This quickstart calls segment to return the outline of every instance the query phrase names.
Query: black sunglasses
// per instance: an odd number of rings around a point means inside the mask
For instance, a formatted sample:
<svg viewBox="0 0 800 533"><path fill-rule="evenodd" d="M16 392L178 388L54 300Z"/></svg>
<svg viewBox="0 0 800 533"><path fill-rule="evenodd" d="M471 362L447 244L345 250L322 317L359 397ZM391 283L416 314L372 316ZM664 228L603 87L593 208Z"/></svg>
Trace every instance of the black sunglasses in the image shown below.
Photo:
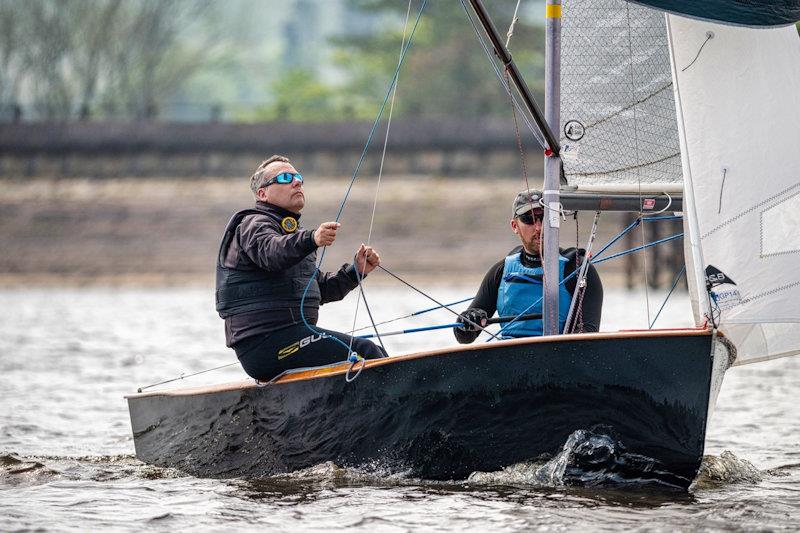
<svg viewBox="0 0 800 533"><path fill-rule="evenodd" d="M528 225L532 225L536 221L543 221L543 211L538 213L533 213L533 211L528 211L528 212L521 214L516 217L521 223Z"/></svg>

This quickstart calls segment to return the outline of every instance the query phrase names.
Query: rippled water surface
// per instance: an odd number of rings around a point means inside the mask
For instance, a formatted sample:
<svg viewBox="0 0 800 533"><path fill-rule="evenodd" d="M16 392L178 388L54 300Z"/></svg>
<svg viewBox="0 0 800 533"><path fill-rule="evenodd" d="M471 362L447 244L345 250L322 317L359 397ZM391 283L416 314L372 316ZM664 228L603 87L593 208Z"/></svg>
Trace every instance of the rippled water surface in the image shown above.
<svg viewBox="0 0 800 533"><path fill-rule="evenodd" d="M197 289L125 290L104 289L35 290L0 290L0 530L49 529L62 530L221 529L326 530L348 527L367 530L455 530L470 527L497 530L615 530L620 529L797 530L800 521L800 418L796 404L800 394L800 357L732 369L727 374L709 430L704 466L690 493L674 493L641 488L595 489L564 488L541 477L542 463L515 465L501 472L475 474L463 482L431 482L357 471L326 464L265 480L204 480L136 461L124 396L138 386L236 361L224 345L221 322L213 312L213 291ZM647 324L642 294L607 291L602 329L641 328ZM384 288L372 288L368 294L377 321L430 306L423 298ZM443 331L387 338L387 347L394 355L453 343L451 333ZM347 330L353 325L353 296L348 301L324 307L321 326ZM686 296L675 295L659 320L659 326L689 325ZM236 365L170 385L196 385L242 379L243 375ZM453 317L439 311L387 327L448 323ZM469 289L443 288L431 291L435 297L449 302L469 295ZM358 325L367 320L362 310Z"/></svg>

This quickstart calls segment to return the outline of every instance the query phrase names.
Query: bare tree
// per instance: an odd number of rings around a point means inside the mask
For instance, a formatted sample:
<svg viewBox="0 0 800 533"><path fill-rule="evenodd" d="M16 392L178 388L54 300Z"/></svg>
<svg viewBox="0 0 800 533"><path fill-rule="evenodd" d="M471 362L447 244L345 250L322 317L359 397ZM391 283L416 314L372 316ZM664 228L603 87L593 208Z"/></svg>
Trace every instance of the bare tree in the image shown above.
<svg viewBox="0 0 800 533"><path fill-rule="evenodd" d="M201 49L187 49L185 38L208 12L211 0L3 0L0 9L0 105L24 100L40 118L51 119L88 118L93 115L118 115L133 118L154 118L166 98L180 87L208 59Z"/></svg>

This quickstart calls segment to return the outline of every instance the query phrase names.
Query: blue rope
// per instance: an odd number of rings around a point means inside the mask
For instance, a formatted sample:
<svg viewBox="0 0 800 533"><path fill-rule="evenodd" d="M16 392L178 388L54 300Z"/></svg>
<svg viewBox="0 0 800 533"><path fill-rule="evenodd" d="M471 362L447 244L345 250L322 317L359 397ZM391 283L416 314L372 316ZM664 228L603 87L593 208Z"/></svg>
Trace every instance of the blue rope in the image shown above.
<svg viewBox="0 0 800 533"><path fill-rule="evenodd" d="M672 236L629 249L612 255L608 257L604 258L600 260L592 260L591 263L594 264L598 264L615 258L646 249L647 248L654 246L680 238L682 238L684 234L683 233L679 233Z"/></svg>
<svg viewBox="0 0 800 533"><path fill-rule="evenodd" d="M641 223L642 218L637 218L634 222L629 225L613 238L594 255L595 258L599 256L614 244L620 240L624 236Z"/></svg>
<svg viewBox="0 0 800 533"><path fill-rule="evenodd" d="M388 336L420 332L442 329L458 327L463 327L465 324L461 322L454 322L456 323L442 324L438 325L413 328L390 332L381 333L382 336ZM359 335L358 338L363 338L367 339L376 337L376 334L366 334L364 335Z"/></svg>
<svg viewBox="0 0 800 533"><path fill-rule="evenodd" d="M655 323L659 317L666 304L677 285L681 278L685 272L686 266L684 265L680 272L676 276L672 285L665 299L653 320L648 329L652 329Z"/></svg>
<svg viewBox="0 0 800 533"><path fill-rule="evenodd" d="M338 222L341 216L359 171L364 160L373 137L394 87L397 81L401 67L403 63L407 52L411 45L416 30L427 2L427 0L423 0L417 15L416 20L399 60L385 97L373 124L362 152L352 176L351 180L345 195L340 205L335 221ZM302 322L313 334L317 334L321 333L308 322L305 313L304 306L308 291L312 284L316 279L317 275L324 260L326 248L323 248L317 265L303 292L300 305L300 310ZM348 356L351 349L349 345L336 337L329 337L348 349Z"/></svg>
<svg viewBox="0 0 800 533"><path fill-rule="evenodd" d="M647 222L657 221L674 220L679 220L683 218L681 215L666 215L662 216L658 216L642 217L642 221Z"/></svg>

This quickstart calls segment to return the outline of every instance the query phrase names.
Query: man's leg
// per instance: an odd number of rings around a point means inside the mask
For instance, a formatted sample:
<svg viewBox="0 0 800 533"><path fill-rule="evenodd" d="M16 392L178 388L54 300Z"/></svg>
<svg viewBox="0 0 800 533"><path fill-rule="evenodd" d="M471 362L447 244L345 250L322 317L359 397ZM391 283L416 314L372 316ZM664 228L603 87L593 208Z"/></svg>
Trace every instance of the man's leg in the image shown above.
<svg viewBox="0 0 800 533"><path fill-rule="evenodd" d="M340 362L347 360L352 339L352 350L366 359L381 358L387 356L381 347L366 339L352 338L347 334L315 327L313 332L304 325L299 324L270 333L260 342L250 342L246 349L236 350L243 368L250 376L260 380L268 380L288 369L311 367ZM341 343L333 338L337 338Z"/></svg>

